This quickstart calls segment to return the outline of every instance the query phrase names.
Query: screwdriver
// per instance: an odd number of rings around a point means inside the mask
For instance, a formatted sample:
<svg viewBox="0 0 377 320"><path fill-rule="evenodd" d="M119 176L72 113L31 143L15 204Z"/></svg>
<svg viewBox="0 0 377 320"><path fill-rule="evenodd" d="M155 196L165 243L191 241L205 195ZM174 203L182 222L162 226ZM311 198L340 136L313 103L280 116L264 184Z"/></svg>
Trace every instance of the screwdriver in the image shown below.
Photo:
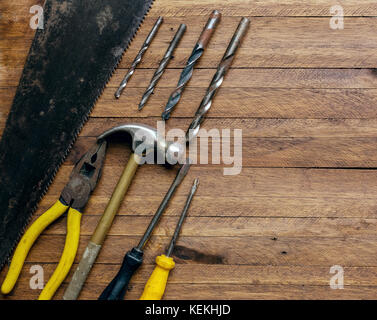
<svg viewBox="0 0 377 320"><path fill-rule="evenodd" d="M165 255L163 254L156 257L156 266L145 286L143 293L140 298L140 300L161 300L165 290L170 270L171 270L175 267L175 263L172 257L170 257L172 253L180 231L182 226L193 197L199 184L199 180L200 179L196 178L189 194L172 238Z"/></svg>
<svg viewBox="0 0 377 320"><path fill-rule="evenodd" d="M190 167L191 160L187 159L185 164L181 166L174 180L156 212L138 245L127 252L123 260L120 270L114 278L102 293L98 299L101 300L119 300L123 299L127 289L129 281L134 273L143 262L143 248L150 237L162 214L167 206L167 204L186 175Z"/></svg>

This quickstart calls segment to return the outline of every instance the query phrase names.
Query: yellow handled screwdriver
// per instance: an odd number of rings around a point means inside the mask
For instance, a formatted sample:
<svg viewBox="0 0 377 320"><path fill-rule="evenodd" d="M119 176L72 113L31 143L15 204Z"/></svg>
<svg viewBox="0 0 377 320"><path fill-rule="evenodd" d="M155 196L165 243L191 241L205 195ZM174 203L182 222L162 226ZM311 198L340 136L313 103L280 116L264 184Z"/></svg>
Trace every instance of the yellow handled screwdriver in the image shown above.
<svg viewBox="0 0 377 320"><path fill-rule="evenodd" d="M174 233L165 255L163 254L156 257L156 266L145 286L143 293L140 298L140 300L161 300L165 290L168 278L170 271L175 267L175 263L171 255L178 237L191 202L199 184L199 180L200 179L196 178L189 194Z"/></svg>

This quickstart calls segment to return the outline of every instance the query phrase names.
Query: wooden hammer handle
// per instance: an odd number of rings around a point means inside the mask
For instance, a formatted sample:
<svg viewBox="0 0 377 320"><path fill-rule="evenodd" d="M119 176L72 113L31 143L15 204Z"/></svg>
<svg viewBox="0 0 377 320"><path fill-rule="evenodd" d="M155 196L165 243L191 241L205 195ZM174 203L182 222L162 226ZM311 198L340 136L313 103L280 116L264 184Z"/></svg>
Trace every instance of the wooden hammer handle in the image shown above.
<svg viewBox="0 0 377 320"><path fill-rule="evenodd" d="M102 245L107 234L111 226L115 216L121 204L134 176L139 164L139 156L134 153L132 153L130 158L119 180L108 204L91 238L91 242L98 245Z"/></svg>

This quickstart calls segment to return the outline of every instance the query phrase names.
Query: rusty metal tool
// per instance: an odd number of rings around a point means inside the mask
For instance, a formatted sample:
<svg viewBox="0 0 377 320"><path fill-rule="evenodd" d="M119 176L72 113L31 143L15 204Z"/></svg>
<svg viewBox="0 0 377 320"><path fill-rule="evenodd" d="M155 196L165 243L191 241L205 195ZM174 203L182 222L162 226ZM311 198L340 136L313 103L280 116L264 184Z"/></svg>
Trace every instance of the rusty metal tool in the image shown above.
<svg viewBox="0 0 377 320"><path fill-rule="evenodd" d="M127 84L129 80L133 74L137 66L141 61L144 54L147 50L149 47L151 43L163 21L163 17L158 17L158 18L147 37L142 45L142 46L134 60L131 65L131 66L121 82L118 88L115 93L115 98L119 99L121 95Z"/></svg>
<svg viewBox="0 0 377 320"><path fill-rule="evenodd" d="M117 133L126 133L131 137L133 151L127 164L122 173L103 214L84 252L80 262L63 296L64 300L73 300L77 299L105 240L107 234L117 213L125 195L139 166L142 162L142 158L157 153L163 159L167 159L161 164L169 163L173 163L175 158L180 158L183 151L178 144L166 141L159 136L156 129L147 125L137 124L125 124L109 129L98 137L96 141L102 141Z"/></svg>
<svg viewBox="0 0 377 320"><path fill-rule="evenodd" d="M211 14L187 62L180 76L176 89L171 94L163 112L161 116L163 120L168 120L170 117L170 115L174 108L178 103L181 97L183 91L192 76L194 66L198 61L203 54L204 50L213 34L221 18L220 11L214 10Z"/></svg>
<svg viewBox="0 0 377 320"><path fill-rule="evenodd" d="M152 219L143 236L138 245L126 253L120 269L115 277L100 295L99 300L119 300L123 299L127 289L129 281L134 273L143 262L143 249L166 208L169 201L188 172L190 165L189 159L185 164L182 165L169 189Z"/></svg>
<svg viewBox="0 0 377 320"><path fill-rule="evenodd" d="M78 248L80 232L80 223L83 210L89 199L91 193L96 186L99 180L105 156L107 141L102 141L95 144L78 162L75 166L71 174L70 179L63 190L59 199L54 205L37 219L35 221L24 234L16 249L7 274L1 288L2 294L8 294L13 288L18 278L25 260L32 246L44 229L63 214L68 211L67 224L67 232L65 246L59 263L53 274L39 296L39 300L47 300L51 299L67 275L73 263Z"/></svg>
<svg viewBox="0 0 377 320"><path fill-rule="evenodd" d="M178 29L175 35L169 45L162 59L159 64L159 65L152 78L139 104L138 109L141 110L144 106L148 100L150 96L154 91L154 89L160 79L168 64L173 55L175 49L179 43L182 37L186 30L186 24L181 24Z"/></svg>
<svg viewBox="0 0 377 320"><path fill-rule="evenodd" d="M210 84L200 105L195 114L195 116L188 129L186 133L186 141L189 141L197 135L200 129L200 125L203 121L206 114L210 108L214 97L222 83L227 72L228 71L233 60L236 52L239 47L242 40L249 26L250 20L246 18L242 18L230 42L220 63L217 68L215 75L214 75Z"/></svg>
<svg viewBox="0 0 377 320"><path fill-rule="evenodd" d="M40 201L47 191L57 172L66 157L95 104L118 64L125 50L133 39L152 3L152 0L89 0L83 1L45 0L43 7L43 29L37 29L25 63L0 143L0 269L6 264L28 224Z"/></svg>
<svg viewBox="0 0 377 320"><path fill-rule="evenodd" d="M171 256L187 213L194 195L196 191L199 184L199 180L200 179L196 178L193 184L187 199L173 235L165 255L163 254L156 257L156 266L145 286L144 290L139 300L161 300L165 290L168 278L170 272L175 266L175 262Z"/></svg>

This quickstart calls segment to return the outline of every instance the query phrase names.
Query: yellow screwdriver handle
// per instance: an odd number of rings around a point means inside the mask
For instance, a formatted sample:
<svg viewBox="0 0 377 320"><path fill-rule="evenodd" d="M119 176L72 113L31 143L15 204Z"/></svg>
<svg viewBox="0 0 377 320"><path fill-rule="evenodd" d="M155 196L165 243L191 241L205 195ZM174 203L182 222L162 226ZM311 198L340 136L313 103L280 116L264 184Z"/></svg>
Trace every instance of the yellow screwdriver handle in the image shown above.
<svg viewBox="0 0 377 320"><path fill-rule="evenodd" d="M175 263L173 258L165 256L166 255L156 256L156 263L157 265L151 275L145 286L143 293L140 298L140 300L161 300L162 297L165 291L166 286L170 270L171 270L175 267Z"/></svg>
<svg viewBox="0 0 377 320"><path fill-rule="evenodd" d="M45 228L64 213L67 210L68 206L64 205L58 200L54 205L43 214L30 226L21 239L16 249L9 268L8 272L4 281L1 288L1 292L4 294L8 294L13 289L16 282L22 269L22 267L27 256L29 251L38 237Z"/></svg>
<svg viewBox="0 0 377 320"><path fill-rule="evenodd" d="M65 244L63 252L58 265L53 274L42 291L38 299L41 300L50 300L66 277L70 270L75 258L77 251L79 243L80 231L80 225L82 213L75 209L70 208L68 212L67 223L67 231Z"/></svg>

